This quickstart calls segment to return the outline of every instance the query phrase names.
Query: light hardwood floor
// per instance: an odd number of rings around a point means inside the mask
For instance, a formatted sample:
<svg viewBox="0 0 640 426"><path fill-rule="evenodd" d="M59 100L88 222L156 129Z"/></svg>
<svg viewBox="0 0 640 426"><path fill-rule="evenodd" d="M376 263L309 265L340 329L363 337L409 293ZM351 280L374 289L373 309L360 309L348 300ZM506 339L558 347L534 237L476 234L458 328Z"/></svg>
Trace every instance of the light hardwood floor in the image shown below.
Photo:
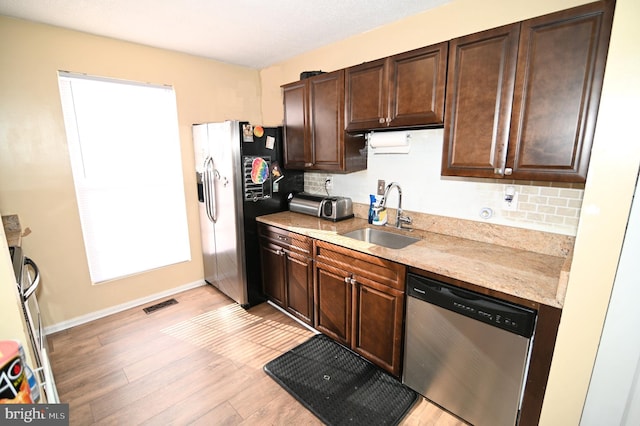
<svg viewBox="0 0 640 426"><path fill-rule="evenodd" d="M70 425L76 425L317 425L322 423L262 371L265 363L308 339L312 332L266 303L244 310L209 285L174 295L179 303L146 315L141 307L132 309L48 336L52 366L61 401L70 403ZM460 426L466 424L422 398L402 421L401 425L417 425Z"/></svg>

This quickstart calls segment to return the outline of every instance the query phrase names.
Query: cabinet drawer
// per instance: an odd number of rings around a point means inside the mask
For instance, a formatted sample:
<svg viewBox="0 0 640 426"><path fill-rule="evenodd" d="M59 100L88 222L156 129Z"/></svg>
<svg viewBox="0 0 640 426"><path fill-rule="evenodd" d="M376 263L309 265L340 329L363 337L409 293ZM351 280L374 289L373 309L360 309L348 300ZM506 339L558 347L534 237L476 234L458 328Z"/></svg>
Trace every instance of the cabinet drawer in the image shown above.
<svg viewBox="0 0 640 426"><path fill-rule="evenodd" d="M396 289L402 291L405 289L405 278L406 268L404 265L362 253L321 241L315 240L314 260L340 269L352 272L355 276L366 278Z"/></svg>
<svg viewBox="0 0 640 426"><path fill-rule="evenodd" d="M311 256L313 243L313 240L309 237L299 234L290 232L283 229L258 223L259 236L273 243L293 251Z"/></svg>

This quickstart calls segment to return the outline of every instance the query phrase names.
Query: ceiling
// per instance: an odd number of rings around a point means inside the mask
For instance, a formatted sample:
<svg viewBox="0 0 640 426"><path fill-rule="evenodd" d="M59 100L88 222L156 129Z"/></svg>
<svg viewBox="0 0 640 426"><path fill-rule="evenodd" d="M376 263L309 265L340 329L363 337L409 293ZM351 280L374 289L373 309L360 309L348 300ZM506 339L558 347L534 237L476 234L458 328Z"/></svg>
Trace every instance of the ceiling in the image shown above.
<svg viewBox="0 0 640 426"><path fill-rule="evenodd" d="M442 5L450 0L196 0L0 0L0 14L33 21L209 58L229 63L260 69L314 49Z"/></svg>

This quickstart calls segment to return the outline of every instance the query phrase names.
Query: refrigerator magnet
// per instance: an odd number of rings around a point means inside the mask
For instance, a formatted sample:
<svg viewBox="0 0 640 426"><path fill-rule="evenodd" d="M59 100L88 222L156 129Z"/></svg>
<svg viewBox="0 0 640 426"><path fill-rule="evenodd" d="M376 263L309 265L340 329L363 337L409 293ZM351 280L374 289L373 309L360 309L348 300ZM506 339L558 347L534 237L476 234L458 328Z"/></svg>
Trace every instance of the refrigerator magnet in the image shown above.
<svg viewBox="0 0 640 426"><path fill-rule="evenodd" d="M257 184L261 184L265 182L269 176L269 167L267 163L264 159L260 157L256 157L252 162L251 177L252 182Z"/></svg>
<svg viewBox="0 0 640 426"><path fill-rule="evenodd" d="M243 124L242 126L243 142L253 142L253 126L250 124Z"/></svg>
<svg viewBox="0 0 640 426"><path fill-rule="evenodd" d="M264 134L264 130L262 126L255 126L253 130L254 135L259 138L261 138Z"/></svg>
<svg viewBox="0 0 640 426"><path fill-rule="evenodd" d="M272 136L267 136L265 144L265 148L273 150L274 148L275 142L275 138Z"/></svg>
<svg viewBox="0 0 640 426"><path fill-rule="evenodd" d="M272 183L276 183L281 180L284 176L282 171L277 161L274 161L271 166L270 168L271 174L273 176L274 182Z"/></svg>

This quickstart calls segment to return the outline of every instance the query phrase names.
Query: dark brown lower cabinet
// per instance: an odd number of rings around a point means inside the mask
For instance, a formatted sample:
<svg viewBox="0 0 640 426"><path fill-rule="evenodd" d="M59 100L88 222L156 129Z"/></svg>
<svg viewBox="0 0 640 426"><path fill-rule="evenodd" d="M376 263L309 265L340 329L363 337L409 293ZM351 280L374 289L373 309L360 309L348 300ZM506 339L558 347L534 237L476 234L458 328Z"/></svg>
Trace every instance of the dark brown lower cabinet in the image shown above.
<svg viewBox="0 0 640 426"><path fill-rule="evenodd" d="M315 321L315 328L350 348L399 378L401 371L404 306L405 266L320 241L314 241Z"/></svg>
<svg viewBox="0 0 640 426"><path fill-rule="evenodd" d="M352 316L352 300L353 294L351 285L347 284L349 276L344 270L328 265L316 262L315 269L316 317L315 327L320 331L337 341L349 347L351 340Z"/></svg>
<svg viewBox="0 0 640 426"><path fill-rule="evenodd" d="M260 245L260 252L262 267L263 291L268 298L283 308L285 305L286 268L284 258L284 251L281 246L263 241Z"/></svg>
<svg viewBox="0 0 640 426"><path fill-rule="evenodd" d="M312 260L311 256L312 240L307 237L277 228L260 224L259 229L263 284L263 290L269 299L283 308L302 321L310 325L313 325L313 311Z"/></svg>
<svg viewBox="0 0 640 426"><path fill-rule="evenodd" d="M355 323L352 344L353 349L357 352L381 366L397 376L401 374L402 332L402 319L404 311L404 292L372 282L367 283L366 281L355 286L356 298Z"/></svg>

